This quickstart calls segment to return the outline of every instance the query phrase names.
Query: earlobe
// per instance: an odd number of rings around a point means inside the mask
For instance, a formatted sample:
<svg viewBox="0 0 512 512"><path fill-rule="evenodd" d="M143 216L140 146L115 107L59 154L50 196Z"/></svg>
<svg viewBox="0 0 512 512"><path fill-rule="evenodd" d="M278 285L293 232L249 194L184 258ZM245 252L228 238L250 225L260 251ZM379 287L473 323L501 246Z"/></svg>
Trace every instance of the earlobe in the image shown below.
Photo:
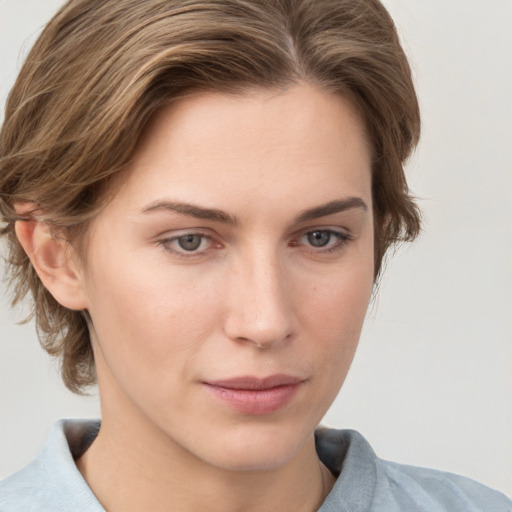
<svg viewBox="0 0 512 512"><path fill-rule="evenodd" d="M38 220L36 216L25 220L17 220L15 228L16 236L29 258L42 283L59 303L66 308L76 310L82 310L87 308L81 270L70 249L68 240L55 236L48 224L42 220Z"/></svg>

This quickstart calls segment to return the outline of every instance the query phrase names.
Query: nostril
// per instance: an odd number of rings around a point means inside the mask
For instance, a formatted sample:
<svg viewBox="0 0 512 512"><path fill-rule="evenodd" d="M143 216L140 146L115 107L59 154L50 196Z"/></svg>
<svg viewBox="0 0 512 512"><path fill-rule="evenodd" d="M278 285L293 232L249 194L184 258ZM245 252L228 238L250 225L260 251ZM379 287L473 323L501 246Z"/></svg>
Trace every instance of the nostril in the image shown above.
<svg viewBox="0 0 512 512"><path fill-rule="evenodd" d="M261 350L273 347L282 343L291 337L290 326L290 322L282 323L279 325L268 326L265 328L255 325L250 326L248 323L244 322L242 327L238 330L232 322L226 329L227 336L237 342L249 344ZM237 331L240 335L236 336Z"/></svg>

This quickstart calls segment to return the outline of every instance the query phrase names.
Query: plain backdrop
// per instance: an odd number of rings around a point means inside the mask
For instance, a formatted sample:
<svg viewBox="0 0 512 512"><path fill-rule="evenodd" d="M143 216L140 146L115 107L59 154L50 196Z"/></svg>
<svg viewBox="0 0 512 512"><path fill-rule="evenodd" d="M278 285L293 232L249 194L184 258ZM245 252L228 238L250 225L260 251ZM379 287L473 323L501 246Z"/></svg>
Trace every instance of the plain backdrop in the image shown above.
<svg viewBox="0 0 512 512"><path fill-rule="evenodd" d="M389 262L377 296L368 315L358 354L342 392L324 420L327 425L361 430L381 457L415 465L428 466L464 474L512 495L512 43L512 2L508 0L385 0L385 4L394 17L413 66L423 114L423 140L408 166L409 182L424 211L424 229L419 241L400 250ZM25 465L41 448L52 424L60 417L98 417L98 397L78 397L65 390L56 367L40 349L32 324L19 326L14 323L22 317L9 310L5 284L0 284L0 478ZM41 28L62 2L55 0L0 0L0 104L2 108L8 91L27 52Z"/></svg>

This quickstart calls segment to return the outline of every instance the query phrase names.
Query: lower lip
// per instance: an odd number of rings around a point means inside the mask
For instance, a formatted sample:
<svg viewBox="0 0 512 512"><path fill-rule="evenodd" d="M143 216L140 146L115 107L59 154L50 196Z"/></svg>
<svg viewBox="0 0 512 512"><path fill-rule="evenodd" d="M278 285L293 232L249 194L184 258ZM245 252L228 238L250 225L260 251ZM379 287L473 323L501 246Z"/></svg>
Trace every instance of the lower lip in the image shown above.
<svg viewBox="0 0 512 512"><path fill-rule="evenodd" d="M257 390L235 389L206 384L207 389L218 398L239 412L250 415L263 415L273 413L286 406L293 398L300 387L300 383L278 386L267 389Z"/></svg>

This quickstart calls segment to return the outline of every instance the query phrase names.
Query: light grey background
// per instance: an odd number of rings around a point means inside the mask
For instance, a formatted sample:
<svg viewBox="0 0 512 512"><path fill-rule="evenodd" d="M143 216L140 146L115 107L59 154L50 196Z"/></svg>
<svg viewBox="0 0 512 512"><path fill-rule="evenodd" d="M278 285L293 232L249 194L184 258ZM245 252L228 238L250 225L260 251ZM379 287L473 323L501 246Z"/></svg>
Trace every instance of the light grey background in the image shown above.
<svg viewBox="0 0 512 512"><path fill-rule="evenodd" d="M413 63L423 114L423 140L408 168L411 186L425 212L424 233L415 244L400 251L389 263L377 299L369 314L358 355L343 390L324 421L329 425L359 429L371 442L380 456L406 463L435 467L467 475L512 495L512 125L512 2L508 0L429 0L385 0L385 4L394 17ZM0 478L24 465L38 452L53 422L62 417L99 415L97 397L78 398L65 390L53 365L38 347L33 326L15 326L15 315L8 309L5 285L0 284ZM0 0L0 105L4 104L6 94L26 53L40 29L62 2L55 0Z"/></svg>

